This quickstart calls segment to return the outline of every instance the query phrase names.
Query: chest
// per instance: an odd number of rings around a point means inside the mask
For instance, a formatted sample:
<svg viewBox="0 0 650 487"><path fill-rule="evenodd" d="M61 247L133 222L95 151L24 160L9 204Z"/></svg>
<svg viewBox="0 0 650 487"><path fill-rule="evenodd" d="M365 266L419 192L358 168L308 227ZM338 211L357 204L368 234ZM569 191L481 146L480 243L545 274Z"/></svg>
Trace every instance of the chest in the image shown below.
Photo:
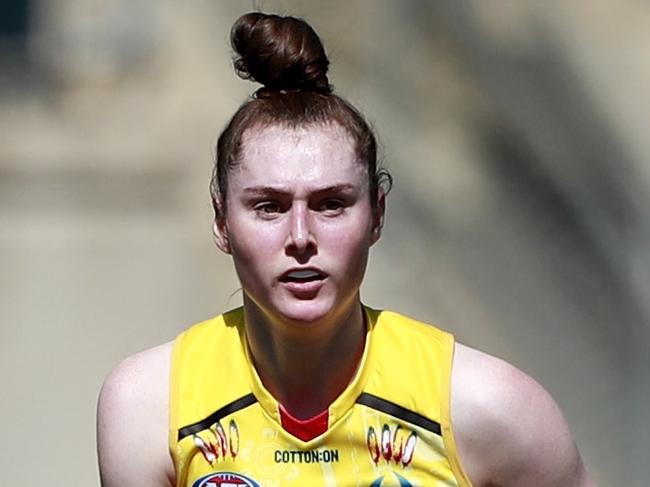
<svg viewBox="0 0 650 487"><path fill-rule="evenodd" d="M309 442L303 442L289 434L267 416L257 403L247 408L222 418L206 429L183 438L180 443L186 466L186 478L182 485L190 487L208 487L255 486L264 487L287 486L401 486L442 486L457 485L452 474L441 435L420 425L362 405L356 405L323 434Z"/></svg>

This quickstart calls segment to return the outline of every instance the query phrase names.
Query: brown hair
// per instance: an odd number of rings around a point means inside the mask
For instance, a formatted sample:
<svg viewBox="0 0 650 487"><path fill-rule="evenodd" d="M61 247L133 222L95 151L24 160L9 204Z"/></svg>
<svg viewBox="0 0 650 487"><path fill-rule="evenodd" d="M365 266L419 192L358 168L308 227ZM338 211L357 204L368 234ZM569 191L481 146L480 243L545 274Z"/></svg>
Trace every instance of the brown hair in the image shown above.
<svg viewBox="0 0 650 487"><path fill-rule="evenodd" d="M242 104L221 133L216 146L216 161L211 184L211 194L216 217L224 216L226 200L228 172L238 163L241 154L242 138L245 131L251 128L279 125L293 128L308 125L338 124L345 129L353 139L358 160L367 165L372 205L376 204L380 186L388 193L392 184L390 172L377 166L377 145L375 136L361 113L349 103L334 93L327 76L329 62L320 39L311 27L303 19L253 12L241 16L232 27L231 43L236 54L233 66L240 77L260 82L264 86L257 90L252 98Z"/></svg>

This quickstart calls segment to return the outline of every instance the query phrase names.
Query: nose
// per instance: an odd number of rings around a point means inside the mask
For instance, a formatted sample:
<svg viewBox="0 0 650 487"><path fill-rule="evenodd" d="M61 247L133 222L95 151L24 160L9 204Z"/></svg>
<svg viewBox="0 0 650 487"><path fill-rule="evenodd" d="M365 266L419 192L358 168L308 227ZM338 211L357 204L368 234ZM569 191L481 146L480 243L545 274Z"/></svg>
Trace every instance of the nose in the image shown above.
<svg viewBox="0 0 650 487"><path fill-rule="evenodd" d="M312 232L309 212L306 205L298 204L294 204L290 211L290 226L286 249L287 253L298 255L303 255L310 252L314 252L316 248L316 241Z"/></svg>

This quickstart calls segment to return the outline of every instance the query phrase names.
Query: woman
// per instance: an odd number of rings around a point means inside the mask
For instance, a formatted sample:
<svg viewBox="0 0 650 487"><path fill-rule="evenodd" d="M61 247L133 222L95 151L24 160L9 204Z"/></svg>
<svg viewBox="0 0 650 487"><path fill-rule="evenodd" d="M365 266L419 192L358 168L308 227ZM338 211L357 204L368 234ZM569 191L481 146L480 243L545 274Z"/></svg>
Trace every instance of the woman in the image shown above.
<svg viewBox="0 0 650 487"><path fill-rule="evenodd" d="M219 249L231 255L243 289L244 307L194 326L172 342L131 357L114 370L103 385L98 408L98 449L103 486L171 485L199 487L242 485L342 485L592 486L562 415L543 388L518 370L500 360L454 342L452 335L395 313L372 310L362 306L359 294L370 247L380 238L390 176L377 166L375 137L358 111L332 92L327 76L328 61L318 37L304 20L250 12L239 19L232 29L232 44L239 56L234 65L240 76L260 82L264 86L238 110L219 138L212 194L215 215L214 232Z"/></svg>

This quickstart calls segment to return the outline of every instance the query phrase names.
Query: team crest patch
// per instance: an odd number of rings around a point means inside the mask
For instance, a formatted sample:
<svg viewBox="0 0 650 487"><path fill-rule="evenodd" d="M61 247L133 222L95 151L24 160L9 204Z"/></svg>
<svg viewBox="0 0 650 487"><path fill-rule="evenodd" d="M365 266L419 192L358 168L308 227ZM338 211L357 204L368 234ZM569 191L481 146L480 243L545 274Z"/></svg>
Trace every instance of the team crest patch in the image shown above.
<svg viewBox="0 0 650 487"><path fill-rule="evenodd" d="M200 478L194 483L192 487L260 487L258 483L251 479L240 474L229 472L218 472L209 474Z"/></svg>

